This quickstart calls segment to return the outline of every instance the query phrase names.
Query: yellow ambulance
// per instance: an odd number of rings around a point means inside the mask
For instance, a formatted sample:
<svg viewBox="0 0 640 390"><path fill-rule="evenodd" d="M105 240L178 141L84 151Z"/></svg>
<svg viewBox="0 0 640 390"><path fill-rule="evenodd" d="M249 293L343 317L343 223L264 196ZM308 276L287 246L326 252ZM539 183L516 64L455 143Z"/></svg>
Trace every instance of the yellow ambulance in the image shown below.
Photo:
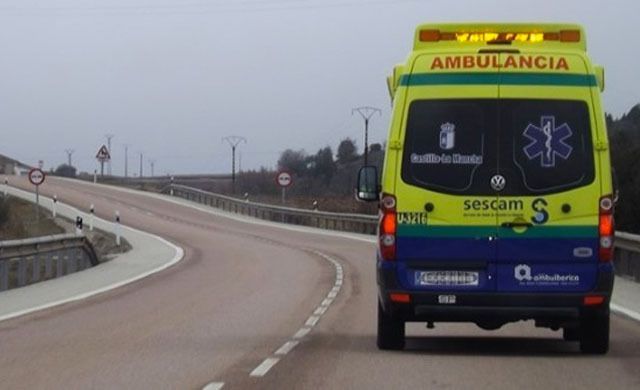
<svg viewBox="0 0 640 390"><path fill-rule="evenodd" d="M394 105L381 180L374 166L363 167L358 176L357 198L380 203L379 246L377 255L378 309L378 346L382 349L403 349L406 321L425 322L430 329L435 322L472 322L484 329L497 329L509 322L532 319L536 326L563 331L564 340L577 341L584 353L607 353L609 341L609 305L613 282L613 194L608 141L600 95L604 88L604 68L593 65L587 55L584 28L574 24L495 24L427 24L417 27L413 49L406 63L396 66L387 82Z"/></svg>

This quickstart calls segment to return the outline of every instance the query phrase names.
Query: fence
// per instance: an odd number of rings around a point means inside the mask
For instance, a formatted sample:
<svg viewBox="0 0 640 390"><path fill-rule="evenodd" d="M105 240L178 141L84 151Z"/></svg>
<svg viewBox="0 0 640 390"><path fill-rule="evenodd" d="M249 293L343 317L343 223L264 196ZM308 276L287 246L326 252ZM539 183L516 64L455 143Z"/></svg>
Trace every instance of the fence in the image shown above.
<svg viewBox="0 0 640 390"><path fill-rule="evenodd" d="M94 248L84 235L78 235L71 233L19 240L0 241L0 291L23 286L45 280L55 278L79 271L98 264L98 260Z"/></svg>
<svg viewBox="0 0 640 390"><path fill-rule="evenodd" d="M227 211L271 221L328 229L368 234L375 234L378 220L378 216L358 214L348 214L307 210L257 203L213 193L186 186L173 184L165 188L162 192ZM640 236L618 231L616 238L615 267L618 274L632 277L640 283Z"/></svg>
<svg viewBox="0 0 640 390"><path fill-rule="evenodd" d="M299 209L258 203L217 194L181 185L175 185L164 188L163 193L171 193L175 196L231 212L266 220L298 225L302 225L326 229L345 231L367 234L375 234L378 219L377 216L358 214L350 214L320 211Z"/></svg>

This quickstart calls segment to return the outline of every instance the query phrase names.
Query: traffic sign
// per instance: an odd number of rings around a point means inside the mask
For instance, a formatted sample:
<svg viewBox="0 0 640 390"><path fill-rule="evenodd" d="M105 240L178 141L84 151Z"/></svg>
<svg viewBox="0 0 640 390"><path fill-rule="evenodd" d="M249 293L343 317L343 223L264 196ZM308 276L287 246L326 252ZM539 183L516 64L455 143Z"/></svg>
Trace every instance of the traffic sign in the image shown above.
<svg viewBox="0 0 640 390"><path fill-rule="evenodd" d="M34 185L37 186L41 185L44 182L45 178L45 174L41 169L37 168L34 168L29 171L28 176L29 181Z"/></svg>
<svg viewBox="0 0 640 390"><path fill-rule="evenodd" d="M285 171L278 172L276 180L276 181L279 186L284 188L289 187L292 183L292 178L291 174Z"/></svg>
<svg viewBox="0 0 640 390"><path fill-rule="evenodd" d="M101 162L110 161L111 157L108 148L104 145L102 145L100 149L98 151L96 155L96 159L97 159Z"/></svg>

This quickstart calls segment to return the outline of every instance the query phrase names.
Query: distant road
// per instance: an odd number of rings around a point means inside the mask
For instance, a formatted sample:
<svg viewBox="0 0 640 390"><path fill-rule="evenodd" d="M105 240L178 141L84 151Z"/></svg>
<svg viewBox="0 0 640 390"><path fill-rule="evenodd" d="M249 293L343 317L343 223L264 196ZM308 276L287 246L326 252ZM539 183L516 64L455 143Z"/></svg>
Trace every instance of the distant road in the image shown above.
<svg viewBox="0 0 640 390"><path fill-rule="evenodd" d="M354 240L331 233L318 234L231 219L153 197L81 183L48 178L40 192L85 210L93 202L100 217L112 219L114 210L120 210L123 223L164 237L185 248L185 259L173 268L134 284L84 301L0 323L0 388L106 388L198 389L214 381L210 388L238 389L253 388L294 389L434 389L597 388L640 388L640 325L613 315L611 350L607 356L584 356L579 353L577 343L561 342L561 333L534 328L529 322L510 325L497 332L483 331L472 325L437 325L434 331L412 323L408 328L408 350L401 352L381 352L375 348L376 300L374 245L367 239ZM24 181L19 186L31 189Z"/></svg>

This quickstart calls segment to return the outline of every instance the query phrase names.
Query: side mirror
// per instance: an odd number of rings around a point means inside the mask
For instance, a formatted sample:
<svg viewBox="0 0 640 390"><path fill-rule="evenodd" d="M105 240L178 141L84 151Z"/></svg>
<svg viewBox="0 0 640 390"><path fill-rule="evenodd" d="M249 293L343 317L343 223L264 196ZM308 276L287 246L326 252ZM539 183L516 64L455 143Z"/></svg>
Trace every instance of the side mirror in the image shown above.
<svg viewBox="0 0 640 390"><path fill-rule="evenodd" d="M603 67L601 66L595 65L594 68L597 83L599 88L601 92L604 92L605 88L605 71Z"/></svg>
<svg viewBox="0 0 640 390"><path fill-rule="evenodd" d="M375 201L379 200L379 189L377 169L375 166L364 166L359 169L356 192L356 199L363 201Z"/></svg>

